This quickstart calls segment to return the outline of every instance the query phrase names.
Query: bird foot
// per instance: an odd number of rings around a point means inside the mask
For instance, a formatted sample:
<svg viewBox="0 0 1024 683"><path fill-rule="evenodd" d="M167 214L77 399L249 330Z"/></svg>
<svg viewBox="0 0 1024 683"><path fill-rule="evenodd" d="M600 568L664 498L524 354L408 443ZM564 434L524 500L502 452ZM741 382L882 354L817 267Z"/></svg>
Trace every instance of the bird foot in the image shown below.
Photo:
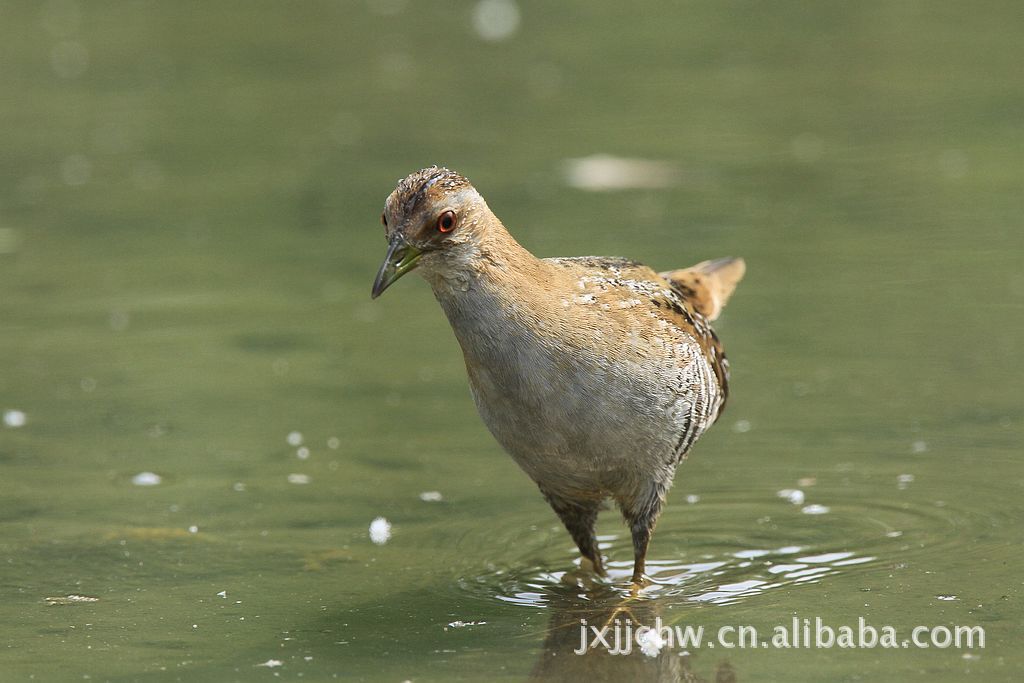
<svg viewBox="0 0 1024 683"><path fill-rule="evenodd" d="M630 589L630 593L631 597L638 597L645 587L650 586L653 582L651 578L643 574L633 576Z"/></svg>

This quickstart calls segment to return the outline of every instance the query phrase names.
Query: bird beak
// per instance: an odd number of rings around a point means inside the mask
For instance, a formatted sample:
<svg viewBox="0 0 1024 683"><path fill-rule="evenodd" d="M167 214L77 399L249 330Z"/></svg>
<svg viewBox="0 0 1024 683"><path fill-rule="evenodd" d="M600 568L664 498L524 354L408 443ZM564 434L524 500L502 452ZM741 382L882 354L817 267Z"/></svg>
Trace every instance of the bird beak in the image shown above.
<svg viewBox="0 0 1024 683"><path fill-rule="evenodd" d="M390 242L388 250L374 282L371 294L371 298L375 299L393 283L405 274L415 268L422 253L420 249L408 244L400 235L396 235Z"/></svg>

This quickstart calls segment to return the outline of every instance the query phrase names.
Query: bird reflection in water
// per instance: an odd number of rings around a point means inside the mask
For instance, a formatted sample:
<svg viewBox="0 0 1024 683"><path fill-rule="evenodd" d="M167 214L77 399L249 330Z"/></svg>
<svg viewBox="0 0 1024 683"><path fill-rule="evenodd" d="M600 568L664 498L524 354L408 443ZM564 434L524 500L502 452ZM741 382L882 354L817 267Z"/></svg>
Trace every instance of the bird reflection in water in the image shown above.
<svg viewBox="0 0 1024 683"><path fill-rule="evenodd" d="M596 587L584 593L555 590L549 596L551 613L541 654L530 675L532 681L661 681L704 683L735 683L738 678L728 662L717 662L708 679L691 670L693 657L682 644L674 641L675 626L663 617L664 603L657 600L624 600L620 592ZM655 628L664 625L660 633Z"/></svg>

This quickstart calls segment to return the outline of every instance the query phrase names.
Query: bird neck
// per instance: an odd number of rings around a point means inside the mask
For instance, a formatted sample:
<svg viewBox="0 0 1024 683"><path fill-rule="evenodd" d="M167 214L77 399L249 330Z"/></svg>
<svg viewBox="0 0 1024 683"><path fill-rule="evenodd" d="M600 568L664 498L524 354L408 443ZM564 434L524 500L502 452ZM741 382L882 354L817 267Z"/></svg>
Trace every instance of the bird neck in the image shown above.
<svg viewBox="0 0 1024 683"><path fill-rule="evenodd" d="M532 282L535 289L537 282L545 279L546 264L531 253L516 241L493 214L487 213L472 220L472 235L460 244L439 252L432 252L429 264L424 260L421 273L431 286L437 298L443 305L447 299L459 299L469 293L482 294L486 292L513 292Z"/></svg>
<svg viewBox="0 0 1024 683"><path fill-rule="evenodd" d="M509 335L533 327L532 321L538 314L543 302L541 292L549 286L556 274L551 265L536 257L516 241L505 229L497 219L493 217L493 223L457 252L449 252L442 268L433 268L425 276L461 342L468 335L487 339L487 345L498 343Z"/></svg>
<svg viewBox="0 0 1024 683"><path fill-rule="evenodd" d="M515 240L495 217L495 224L486 233L479 245L479 256L475 265L477 279L482 287L493 285L501 288L514 290L531 283L535 287L537 283L545 278L545 264Z"/></svg>

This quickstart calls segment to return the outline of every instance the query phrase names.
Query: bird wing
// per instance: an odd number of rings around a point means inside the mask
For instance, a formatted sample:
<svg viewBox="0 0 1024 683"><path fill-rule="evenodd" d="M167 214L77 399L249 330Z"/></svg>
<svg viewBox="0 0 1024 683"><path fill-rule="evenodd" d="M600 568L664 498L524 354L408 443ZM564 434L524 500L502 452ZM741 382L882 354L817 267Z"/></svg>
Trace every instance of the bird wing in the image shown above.
<svg viewBox="0 0 1024 683"><path fill-rule="evenodd" d="M619 257L605 257L583 256L545 259L550 262L569 268L576 266L605 272L609 283L627 286L646 283L645 290L658 315L695 339L712 368L721 389L721 400L718 413L724 408L729 388L729 364L720 341L710 324L711 314L716 317L743 274L745 267L743 260L738 258L727 258L703 262L690 268L658 273L638 262Z"/></svg>

